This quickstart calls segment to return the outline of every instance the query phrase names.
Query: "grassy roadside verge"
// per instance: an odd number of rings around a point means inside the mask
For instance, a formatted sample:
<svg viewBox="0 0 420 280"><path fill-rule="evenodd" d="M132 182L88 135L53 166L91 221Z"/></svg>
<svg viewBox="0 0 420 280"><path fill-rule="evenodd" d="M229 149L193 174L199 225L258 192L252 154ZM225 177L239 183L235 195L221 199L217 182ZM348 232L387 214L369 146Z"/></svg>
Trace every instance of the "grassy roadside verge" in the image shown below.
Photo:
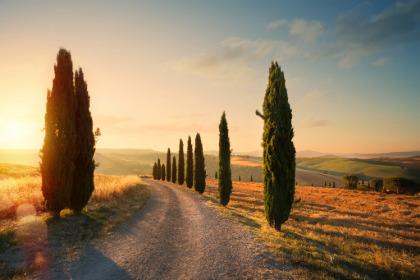
<svg viewBox="0 0 420 280"><path fill-rule="evenodd" d="M283 226L281 232L277 232L268 226L265 219L261 183L234 182L234 188L228 208L218 205L217 192L217 180L208 180L204 195L209 205L218 209L221 213L246 225L265 243L272 253L280 262L292 264L293 269L286 272L299 279L418 279L420 263L420 241L418 237L420 233L420 197L403 195L386 195L357 191L311 187L297 187L296 196L301 201L295 204L290 218Z"/></svg>
<svg viewBox="0 0 420 280"><path fill-rule="evenodd" d="M150 194L147 184L136 176L115 176L95 175L95 191L87 207L79 214L75 214L68 210L62 211L60 219L54 219L48 213L44 212L39 202L38 184L40 179L36 177L16 178L14 186L11 179L6 183L10 188L14 188L14 194L21 192L18 196L9 196L9 209L0 209L0 259L0 279L23 279L36 272L40 272L48 266L53 264L65 268L65 264L77 260L83 247L93 240L111 234L116 227L129 219L143 207ZM32 181L32 185L27 183Z"/></svg>

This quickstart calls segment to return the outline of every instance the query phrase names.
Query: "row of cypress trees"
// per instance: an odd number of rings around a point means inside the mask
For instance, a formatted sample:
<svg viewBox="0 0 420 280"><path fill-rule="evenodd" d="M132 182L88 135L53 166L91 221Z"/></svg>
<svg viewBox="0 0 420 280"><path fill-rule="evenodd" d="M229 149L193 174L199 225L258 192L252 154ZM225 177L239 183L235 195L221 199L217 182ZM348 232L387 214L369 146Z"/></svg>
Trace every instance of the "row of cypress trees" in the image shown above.
<svg viewBox="0 0 420 280"><path fill-rule="evenodd" d="M167 161L166 166L160 163L160 158L153 164L153 178L156 180L164 180L182 185L185 183L188 188L194 187L197 192L202 193L205 191L206 181L205 182L206 177L204 153L200 134L197 132L195 139L195 145L194 154L190 137L188 137L187 147L186 174L185 171L183 142L181 138L179 144L178 169L175 155L172 159L171 163L171 152L169 147L167 151ZM165 176L162 174L165 173Z"/></svg>
<svg viewBox="0 0 420 280"><path fill-rule="evenodd" d="M230 159L231 153L230 142L228 132L228 128L225 111L223 113L220 121L219 130L219 169L218 184L220 203L226 206L229 202L232 190L231 167ZM206 183L205 181L206 177L204 153L200 134L197 134L195 139L194 160L192 150L191 137L188 138L187 149L187 170L186 179L187 187L191 188L194 185L195 190L200 193L204 192ZM167 161L166 170L165 167L160 165L160 158L153 164L153 178L156 180L165 180L165 176L161 175L166 171L166 175L166 181L176 182L176 176L178 175L178 182L181 186L184 182L184 156L182 139L180 139L179 152L178 174L177 174L176 159L174 155L172 162L172 170L170 166L171 152L169 147L167 151Z"/></svg>
<svg viewBox="0 0 420 280"><path fill-rule="evenodd" d="M40 154L41 160L40 167L42 178L42 191L45 201L46 209L58 216L61 210L67 208L80 212L87 204L94 189L94 175L95 163L93 159L96 139L93 130L93 123L90 111L90 98L88 93L87 86L81 67L73 73L73 65L70 52L64 49L60 49L57 56L57 61L54 67L54 75L52 90L48 90L46 107L44 143ZM99 136L99 129L97 135Z"/></svg>
<svg viewBox="0 0 420 280"><path fill-rule="evenodd" d="M295 187L295 149L293 141L294 133L292 122L292 111L290 107L284 74L277 62L272 62L269 71L268 85L265 94L262 114L257 109L256 114L264 120L263 140L262 144L263 148L264 205L266 218L269 224L277 230L280 230L282 225L289 217L294 199ZM223 112L219 126L219 167L217 176L220 204L228 205L232 191L231 168L230 159L231 153L226 114ZM187 149L187 160L186 185L191 189L193 182L196 190L201 193L205 190L205 173L203 149L200 136L198 133L195 140L194 161L192 152L191 137L188 138ZM179 159L183 159L182 140L180 140L180 154ZM156 179L159 179L159 159L156 168ZM170 150L168 149L167 165L170 166ZM183 184L183 178L179 172L178 178L179 183ZM179 171L183 173L183 164L181 169L181 161L179 161Z"/></svg>

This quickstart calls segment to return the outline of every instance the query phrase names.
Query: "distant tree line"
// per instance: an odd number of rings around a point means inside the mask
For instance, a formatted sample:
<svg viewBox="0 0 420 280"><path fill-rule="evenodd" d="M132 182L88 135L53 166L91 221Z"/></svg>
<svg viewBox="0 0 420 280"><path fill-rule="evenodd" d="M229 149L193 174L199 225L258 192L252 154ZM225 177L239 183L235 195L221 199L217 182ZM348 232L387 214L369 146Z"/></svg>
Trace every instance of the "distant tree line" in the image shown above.
<svg viewBox="0 0 420 280"><path fill-rule="evenodd" d="M420 191L420 185L413 181L403 177L376 178L372 178L366 181L365 185L365 180L357 175L344 175L343 178L345 184L345 188L365 190L381 192L402 194L403 193L416 193Z"/></svg>

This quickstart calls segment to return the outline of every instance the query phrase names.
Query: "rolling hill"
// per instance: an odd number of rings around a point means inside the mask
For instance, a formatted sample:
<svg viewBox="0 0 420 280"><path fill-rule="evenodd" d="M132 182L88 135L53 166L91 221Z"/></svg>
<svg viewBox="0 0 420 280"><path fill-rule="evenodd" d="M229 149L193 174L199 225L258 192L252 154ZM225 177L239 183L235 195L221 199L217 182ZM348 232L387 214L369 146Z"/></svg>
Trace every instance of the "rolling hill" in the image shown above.
<svg viewBox="0 0 420 280"><path fill-rule="evenodd" d="M420 157L402 158L388 158L368 159L350 158L328 157L318 157L316 158L297 158L297 164L298 168L329 174L340 176L347 174L356 174L365 179L373 177L378 177L380 178L398 176L404 177L420 183Z"/></svg>
<svg viewBox="0 0 420 280"><path fill-rule="evenodd" d="M357 174L366 179L373 177L381 177L402 176L420 182L420 157L388 158L369 159L347 158L328 156L319 157L297 158L297 162L296 181L302 185L324 185L325 182L330 183L335 182L336 186L342 185L341 177L346 174ZM117 175L140 174L150 174L154 162L159 157L163 163L166 163L166 153L152 150L128 149L98 149L95 155L95 160L98 165L96 173ZM243 181L249 181L252 175L253 180L258 182L262 179L261 157L245 155L232 155L232 180L238 180L240 176ZM38 166L39 158L37 150L0 150L0 163L17 164L31 166ZM217 156L212 153L206 155L206 170L209 178L213 178L218 167Z"/></svg>

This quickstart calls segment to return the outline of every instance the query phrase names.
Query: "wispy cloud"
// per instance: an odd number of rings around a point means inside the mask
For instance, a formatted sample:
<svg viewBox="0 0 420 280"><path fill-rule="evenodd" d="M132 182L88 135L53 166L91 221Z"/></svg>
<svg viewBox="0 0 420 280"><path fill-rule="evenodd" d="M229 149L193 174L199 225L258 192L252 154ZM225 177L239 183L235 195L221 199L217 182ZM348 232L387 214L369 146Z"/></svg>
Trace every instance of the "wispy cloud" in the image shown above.
<svg viewBox="0 0 420 280"><path fill-rule="evenodd" d="M281 20L277 20L272 22L267 25L266 29L270 31L287 28L289 36L286 41L290 41L290 39L297 39L306 43L313 43L319 39L322 34L325 34L325 40L306 52L306 57L330 57L336 59L338 67L346 69L351 68L359 64L366 58L381 51L397 46L418 41L420 41L420 0L410 0L412 1L397 2L389 7L375 14L369 14L367 7L370 3L364 3L350 10L343 13L338 16L334 25L329 28L324 28L324 25L318 21L310 21L303 19L295 19L291 21ZM371 62L372 66L383 66L387 61L382 59Z"/></svg>
<svg viewBox="0 0 420 280"><path fill-rule="evenodd" d="M322 24L318 21L307 21L303 19L296 19L291 23L289 31L289 35L296 37L303 41L307 43L311 43L313 42L323 33L324 29Z"/></svg>
<svg viewBox="0 0 420 280"><path fill-rule="evenodd" d="M171 63L174 68L178 70L191 72L198 75L204 76L213 80L226 80L230 82L238 81L242 83L248 83L259 78L251 64L261 59L270 60L274 58L279 58L283 61L296 57L302 52L299 46L283 40L252 39L237 37L229 37L222 41L214 48L209 50L205 53L190 56L179 59Z"/></svg>
<svg viewBox="0 0 420 280"><path fill-rule="evenodd" d="M358 45L367 48L381 48L400 44L420 40L420 0L399 2L377 14L370 16L366 14L364 5L350 11L339 16L337 20L336 29L335 33L337 40L345 44Z"/></svg>
<svg viewBox="0 0 420 280"><path fill-rule="evenodd" d="M304 124L305 127L310 128L316 128L329 126L332 123L328 120L320 119L315 119L311 120L307 120Z"/></svg>
<svg viewBox="0 0 420 280"><path fill-rule="evenodd" d="M381 67L383 66L388 62L388 58L380 58L372 62L372 65L376 67Z"/></svg>
<svg viewBox="0 0 420 280"><path fill-rule="evenodd" d="M339 57L338 64L339 68L345 69L349 69L359 64L364 56L368 55L370 51L360 47L352 47L354 48L344 49L342 53L338 53L337 56Z"/></svg>
<svg viewBox="0 0 420 280"><path fill-rule="evenodd" d="M406 2L398 2L392 6L374 15L367 14L365 4L340 15L337 20L334 32L334 44L330 51L331 54L339 59L338 66L345 68L350 68L360 63L362 59L376 52L396 46L409 43L420 40L420 0L415 0ZM382 66L387 61L378 61L375 66Z"/></svg>
<svg viewBox="0 0 420 280"><path fill-rule="evenodd" d="M287 31L287 35L280 39L228 37L206 52L179 59L174 64L178 69L187 70L212 78L223 78L231 80L254 80L256 75L253 70L252 63L262 59L268 60L276 59L281 63L289 60L302 59L315 59L330 58L336 60L339 68L348 69L360 64L364 58L390 47L415 41L420 40L420 0L415 0L402 3L398 3L374 15L367 14L365 4L359 6L338 16L334 25L329 28L324 27L322 22L314 20L307 20L300 18L289 20L279 19L271 22L265 27L268 32L282 29ZM385 65L387 59L379 59L370 63L378 67Z"/></svg>
<svg viewBox="0 0 420 280"><path fill-rule="evenodd" d="M172 63L177 69L183 70L187 70L213 78L218 77L223 77L232 79L232 75L246 78L246 80L255 79L254 67L251 67L252 63L261 59L269 60L276 59L282 62L301 56L306 55L303 45L299 43L285 40L255 39L236 37L229 37L222 41L214 48L204 53L182 58Z"/></svg>
<svg viewBox="0 0 420 280"><path fill-rule="evenodd" d="M267 25L266 30L271 31L286 28L290 37L296 39L300 40L307 43L312 43L324 32L324 28L321 22L317 21L308 21L302 18L298 18L291 21L289 21L282 19L271 22Z"/></svg>
<svg viewBox="0 0 420 280"><path fill-rule="evenodd" d="M224 63L228 63L241 61L244 62L261 58L273 53L280 53L286 57L294 56L293 46L284 41L278 40L255 39L255 40L237 37L229 37L221 42L216 48L207 53L190 58L191 66L198 69L204 69L220 67Z"/></svg>
<svg viewBox="0 0 420 280"><path fill-rule="evenodd" d="M266 28L269 31L271 31L285 27L288 25L288 21L286 20L280 19L282 20L276 20L272 22L269 23Z"/></svg>

